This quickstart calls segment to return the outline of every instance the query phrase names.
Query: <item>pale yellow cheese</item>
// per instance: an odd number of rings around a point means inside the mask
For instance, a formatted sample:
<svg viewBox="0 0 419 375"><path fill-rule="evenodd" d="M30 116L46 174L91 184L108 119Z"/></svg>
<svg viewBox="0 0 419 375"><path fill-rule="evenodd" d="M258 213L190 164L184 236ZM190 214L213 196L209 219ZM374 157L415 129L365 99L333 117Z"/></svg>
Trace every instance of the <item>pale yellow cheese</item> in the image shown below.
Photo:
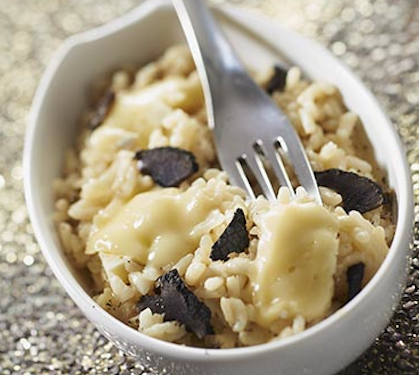
<svg viewBox="0 0 419 375"><path fill-rule="evenodd" d="M123 129L130 132L135 132L140 143L136 145L143 149L147 147L149 137L153 130L160 129L162 125L164 118L172 113L174 109L178 108L188 111L193 111L202 104L202 95L199 81L192 79L187 79L180 77L169 77L146 88L132 89L120 91L116 96L115 101L109 114L100 129L113 128Z"/></svg>
<svg viewBox="0 0 419 375"><path fill-rule="evenodd" d="M149 137L152 131L159 128L164 118L172 112L172 108L166 103L162 99L159 94L164 90L164 85L156 85L156 87L134 91L122 91L117 94L114 105L102 126L97 130L104 131L108 128L119 128L136 134L139 141L138 147L144 148L147 146Z"/></svg>
<svg viewBox="0 0 419 375"><path fill-rule="evenodd" d="M322 318L330 306L333 295L333 277L336 267L338 244L338 224L334 216L323 207L313 203L297 204L292 203L288 205L278 205L264 215L260 222L261 236L257 251L252 279L254 291L254 302L257 307L257 322L263 326L268 327L280 318L291 319L298 315L302 315L307 321Z"/></svg>
<svg viewBox="0 0 419 375"><path fill-rule="evenodd" d="M196 251L203 231L195 230L196 226L205 220L220 204L219 199L208 194L197 186L193 186L184 192L176 188L172 188L139 194L126 204L120 208L114 216L103 220L96 220L98 227L94 229L88 241L86 253L90 254L98 252L126 256L141 264L157 267L170 267L187 254Z"/></svg>

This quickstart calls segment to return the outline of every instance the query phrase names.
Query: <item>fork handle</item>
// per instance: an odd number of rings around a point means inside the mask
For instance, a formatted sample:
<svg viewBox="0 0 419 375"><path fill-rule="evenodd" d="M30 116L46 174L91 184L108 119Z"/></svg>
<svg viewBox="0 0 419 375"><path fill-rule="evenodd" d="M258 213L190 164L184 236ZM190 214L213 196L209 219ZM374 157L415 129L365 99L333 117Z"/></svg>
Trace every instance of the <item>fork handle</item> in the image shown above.
<svg viewBox="0 0 419 375"><path fill-rule="evenodd" d="M217 83L224 78L223 76L229 75L233 72L240 75L244 70L243 66L224 35L215 21L211 13L203 0L172 0L174 6L188 43L199 74L205 95L206 100L211 100L211 87L216 87ZM212 111L212 104L207 102L207 110Z"/></svg>
<svg viewBox="0 0 419 375"><path fill-rule="evenodd" d="M219 74L226 70L237 69L241 69L242 67L236 55L220 29L216 23L211 13L203 0L173 0L174 5L192 53L194 59L197 64L197 69L202 69L206 70L208 75Z"/></svg>

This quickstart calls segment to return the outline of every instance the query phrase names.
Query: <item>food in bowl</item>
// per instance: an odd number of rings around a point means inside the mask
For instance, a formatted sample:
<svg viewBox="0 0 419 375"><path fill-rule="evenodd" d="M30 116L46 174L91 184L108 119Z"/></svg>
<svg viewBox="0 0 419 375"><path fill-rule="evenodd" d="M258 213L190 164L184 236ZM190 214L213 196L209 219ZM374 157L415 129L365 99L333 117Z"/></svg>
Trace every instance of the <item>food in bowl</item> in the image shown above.
<svg viewBox="0 0 419 375"><path fill-rule="evenodd" d="M392 196L386 185L384 175L377 166L357 115L347 110L338 90L332 84L303 80L299 68L292 68L287 72L279 67L256 74L256 78L286 114L300 135L320 186L324 206L317 204L299 187L294 197L287 188L280 187L277 202L271 202L260 196L255 200L248 199L243 190L228 183L228 176L219 169L211 132L207 125L202 90L192 59L186 46L176 46L169 49L162 57L131 74L129 68L113 73L110 82L102 84L93 107L83 118L77 147L68 152L63 178L56 182L56 220L65 251L75 264L91 276L94 299L112 315L143 333L156 338L185 345L215 348L229 348L255 345L281 339L302 331L331 315L356 295L375 273L387 254L395 230L391 207Z"/></svg>

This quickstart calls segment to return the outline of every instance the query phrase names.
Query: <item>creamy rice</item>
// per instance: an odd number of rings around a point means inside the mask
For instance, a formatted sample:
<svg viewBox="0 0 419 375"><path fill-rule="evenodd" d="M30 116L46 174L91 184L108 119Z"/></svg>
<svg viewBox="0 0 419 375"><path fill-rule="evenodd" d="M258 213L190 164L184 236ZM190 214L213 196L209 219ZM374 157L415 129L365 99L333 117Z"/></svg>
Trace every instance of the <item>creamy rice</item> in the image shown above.
<svg viewBox="0 0 419 375"><path fill-rule="evenodd" d="M212 135L207 125L202 92L192 59L186 47L177 46L169 49L160 59L143 67L132 77L126 69L116 72L108 84L116 94L115 102L102 125L93 130L88 129L84 118L77 148L68 152L63 179L56 181L56 220L65 251L77 267L86 270L92 276L94 299L105 309L122 321L143 333L166 341L189 345L222 348L249 346L280 339L300 332L328 316L344 304L348 294L347 269L361 262L365 267L362 285L368 283L386 256L394 231L388 204L363 214L353 211L347 213L341 208L342 197L332 190L320 187L324 206L316 206L301 187L293 198L285 187L279 190L277 202L272 203L260 196L256 201L249 201L242 190L229 184L226 174L218 169ZM356 173L384 184L372 157L362 149L366 145L357 115L347 110L338 90L330 83L304 81L298 68L291 68L287 74L284 92L274 92L272 98L285 112L301 137L314 171L336 168ZM155 279L172 269L177 269L187 286L212 312L211 324L215 332L200 340L177 321L164 321L164 315L154 313L149 309L138 312L137 304L141 297L152 292ZM199 165L199 171L176 188L161 188L148 176L140 173L134 156L137 150L171 146L193 152ZM239 254L233 253L228 261L210 260L211 248L229 224L237 208L243 209L250 238L249 249ZM192 213L184 209L192 199L200 208ZM270 75L263 71L256 79L264 86ZM157 245L147 237L152 232L162 240ZM179 215L180 224L169 220L171 212ZM176 225L176 235L162 227ZM149 224L142 229L137 226L140 219ZM306 248L308 243L318 243L317 247Z"/></svg>

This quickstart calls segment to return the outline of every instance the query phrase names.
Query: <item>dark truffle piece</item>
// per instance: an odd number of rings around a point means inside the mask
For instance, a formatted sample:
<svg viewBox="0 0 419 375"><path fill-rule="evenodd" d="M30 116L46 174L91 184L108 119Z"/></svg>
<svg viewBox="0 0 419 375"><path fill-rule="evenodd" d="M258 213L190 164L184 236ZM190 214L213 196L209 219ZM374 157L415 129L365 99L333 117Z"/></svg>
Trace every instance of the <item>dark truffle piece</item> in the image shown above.
<svg viewBox="0 0 419 375"><path fill-rule="evenodd" d="M177 148L171 147L161 147L148 150L137 151L135 157L138 161L138 167L143 174L150 175L157 184L163 187L173 187L177 186L183 181L198 171L199 167L194 156L191 152Z"/></svg>
<svg viewBox="0 0 419 375"><path fill-rule="evenodd" d="M210 258L215 261L219 260L228 261L228 254L233 252L240 253L244 251L249 245L249 239L248 232L246 226L246 221L243 210L239 208L235 211L234 216L232 220L223 233L219 238L214 244L211 251Z"/></svg>
<svg viewBox="0 0 419 375"><path fill-rule="evenodd" d="M364 213L378 207L384 203L384 195L380 186L373 181L365 177L360 176L354 173L344 171L337 169L331 169L320 172L315 172L316 179L319 186L327 187L339 193L342 197L343 201L342 205L346 212L354 210Z"/></svg>
<svg viewBox="0 0 419 375"><path fill-rule="evenodd" d="M362 283L364 275L365 267L364 263L357 263L357 264L350 266L347 271L348 292L348 296L347 303L351 300L361 291L362 287Z"/></svg>
<svg viewBox="0 0 419 375"><path fill-rule="evenodd" d="M137 306L140 312L141 311L147 308L151 309L153 313L163 314L165 310L165 307L162 298L158 295L143 295L137 305Z"/></svg>
<svg viewBox="0 0 419 375"><path fill-rule="evenodd" d="M286 79L288 71L282 67L278 65L274 65L274 73L272 77L267 85L266 90L269 95L273 94L273 92L278 91L283 91L285 87L286 83Z"/></svg>
<svg viewBox="0 0 419 375"><path fill-rule="evenodd" d="M143 296L137 305L140 311L149 308L155 313L164 314L164 321L177 321L184 325L187 331L192 332L201 340L205 335L214 333L212 326L210 325L211 315L210 309L203 303L187 288L176 269L168 272L156 280L154 289L155 295L151 295Z"/></svg>
<svg viewBox="0 0 419 375"><path fill-rule="evenodd" d="M89 122L89 126L91 129L95 129L101 125L110 111L113 104L115 100L115 94L113 90L108 90L99 101L97 105L95 110L90 117Z"/></svg>

